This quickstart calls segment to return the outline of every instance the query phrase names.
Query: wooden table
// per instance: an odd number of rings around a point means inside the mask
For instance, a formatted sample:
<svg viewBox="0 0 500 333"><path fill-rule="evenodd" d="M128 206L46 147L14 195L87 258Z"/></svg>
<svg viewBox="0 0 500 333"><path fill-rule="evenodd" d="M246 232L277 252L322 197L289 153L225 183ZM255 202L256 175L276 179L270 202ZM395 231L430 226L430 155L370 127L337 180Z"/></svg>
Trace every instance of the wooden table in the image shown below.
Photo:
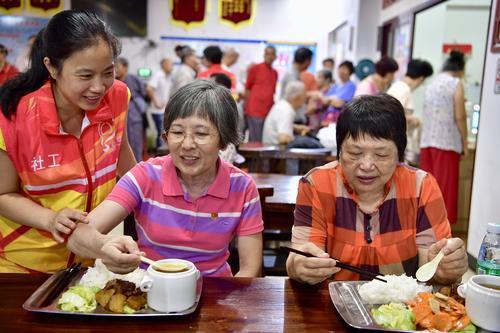
<svg viewBox="0 0 500 333"><path fill-rule="evenodd" d="M65 332L101 332L114 333L137 332L164 332L168 331L185 332L189 331L208 332L240 332L244 331L261 332L345 332L348 328L334 308L329 296L327 283L313 287L300 284L285 278L205 278L199 307L193 314L183 317L145 317L141 318L119 317L93 317L74 315L58 315L27 312L22 307L23 302L49 277L45 275L8 274L0 274L0 332Z"/></svg>
<svg viewBox="0 0 500 333"><path fill-rule="evenodd" d="M289 149L284 145L265 145L260 142L250 142L239 145L238 152L247 159L250 172L258 172L262 173L277 172L283 174L296 175L305 173L314 167L321 165L326 163L327 159L331 159L331 150L327 148L316 148L312 149L304 148L293 148ZM273 161L276 161L277 167L271 165Z"/></svg>
<svg viewBox="0 0 500 333"><path fill-rule="evenodd" d="M273 187L273 195L266 197L265 208L270 211L284 213L293 213L295 206L298 189L298 184L302 176L292 175L261 173L250 173L250 175L255 181L258 188L265 187L269 185Z"/></svg>

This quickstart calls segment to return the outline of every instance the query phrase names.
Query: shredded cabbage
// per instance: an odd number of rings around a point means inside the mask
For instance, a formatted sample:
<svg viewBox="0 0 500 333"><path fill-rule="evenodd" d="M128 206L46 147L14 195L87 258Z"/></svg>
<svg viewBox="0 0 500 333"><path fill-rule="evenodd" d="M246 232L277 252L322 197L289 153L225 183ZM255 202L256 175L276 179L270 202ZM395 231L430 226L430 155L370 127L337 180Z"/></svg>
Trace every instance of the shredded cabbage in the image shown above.
<svg viewBox="0 0 500 333"><path fill-rule="evenodd" d="M413 312L407 308L404 304L398 303L392 303L388 304L382 305L380 307L371 309L373 318L374 318L377 324L385 328L391 328L405 330L415 330L414 317Z"/></svg>
<svg viewBox="0 0 500 333"><path fill-rule="evenodd" d="M90 312L96 309L97 303L95 299L95 295L100 289L96 287L88 287L81 285L77 285L70 287L67 291L63 293L57 304L59 308L64 311L73 312Z"/></svg>

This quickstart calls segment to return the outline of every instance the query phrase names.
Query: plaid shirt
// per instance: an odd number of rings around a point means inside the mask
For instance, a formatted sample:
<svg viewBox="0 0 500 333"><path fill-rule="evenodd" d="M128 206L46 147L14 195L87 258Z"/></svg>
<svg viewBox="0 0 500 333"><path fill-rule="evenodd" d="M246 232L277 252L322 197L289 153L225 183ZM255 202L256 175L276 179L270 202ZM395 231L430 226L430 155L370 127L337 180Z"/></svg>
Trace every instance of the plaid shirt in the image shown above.
<svg viewBox="0 0 500 333"><path fill-rule="evenodd" d="M398 165L392 177L385 186L385 198L375 212L368 214L360 210L357 196L349 185L338 162L333 162L324 166L314 169L300 180L296 205L294 226L292 232L292 243L311 242L328 252L330 256L346 263L374 272L385 274L404 274L414 276L418 267L418 248L426 248L440 239L451 237L451 232L442 196L436 181L433 176L422 171L402 164ZM357 274L346 270L342 270L334 276L338 280L355 280L361 277Z"/></svg>

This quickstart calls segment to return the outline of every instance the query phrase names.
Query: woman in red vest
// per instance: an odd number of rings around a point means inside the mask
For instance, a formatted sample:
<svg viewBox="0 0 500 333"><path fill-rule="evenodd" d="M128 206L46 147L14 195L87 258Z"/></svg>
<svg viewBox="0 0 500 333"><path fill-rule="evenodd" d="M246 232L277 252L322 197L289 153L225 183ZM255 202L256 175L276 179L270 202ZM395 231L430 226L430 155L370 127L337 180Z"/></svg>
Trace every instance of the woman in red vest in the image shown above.
<svg viewBox="0 0 500 333"><path fill-rule="evenodd" d="M30 54L31 68L0 88L0 185L0 272L42 272L51 273L67 266L74 259L65 246L65 238L79 222L87 223L86 213L98 205L113 188L117 174L122 175L136 164L125 131L129 94L126 84L114 80L114 62L120 50L119 42L102 20L93 13L68 10L56 14L38 34Z"/></svg>

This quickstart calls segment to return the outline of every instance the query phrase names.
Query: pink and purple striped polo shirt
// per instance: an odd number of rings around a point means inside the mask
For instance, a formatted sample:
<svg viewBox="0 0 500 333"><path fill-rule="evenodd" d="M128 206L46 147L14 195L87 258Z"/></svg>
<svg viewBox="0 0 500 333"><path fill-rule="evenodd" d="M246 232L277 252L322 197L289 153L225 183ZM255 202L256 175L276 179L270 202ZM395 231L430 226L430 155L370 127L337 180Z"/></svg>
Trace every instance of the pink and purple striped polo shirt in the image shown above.
<svg viewBox="0 0 500 333"><path fill-rule="evenodd" d="M149 159L137 165L121 179L107 199L118 203L130 212L134 211L139 248L153 259L176 258L188 260L194 263L204 276L231 276L231 271L227 261L229 254L228 245L234 236L243 236L263 232L263 223L259 195L254 181L251 177L239 169L219 159L217 175L205 194L193 201L184 190L177 176L176 169L170 156Z"/></svg>

